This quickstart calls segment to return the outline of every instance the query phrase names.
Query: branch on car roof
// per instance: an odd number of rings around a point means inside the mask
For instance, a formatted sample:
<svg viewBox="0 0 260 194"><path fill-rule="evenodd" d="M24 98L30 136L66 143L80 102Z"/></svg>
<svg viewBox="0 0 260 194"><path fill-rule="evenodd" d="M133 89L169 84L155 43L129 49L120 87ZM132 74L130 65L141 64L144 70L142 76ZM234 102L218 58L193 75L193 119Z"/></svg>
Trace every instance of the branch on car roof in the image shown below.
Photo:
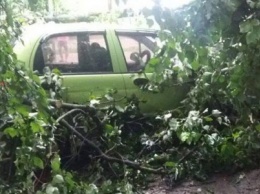
<svg viewBox="0 0 260 194"><path fill-rule="evenodd" d="M85 137L72 126L64 119L60 119L59 122L74 133L75 135L83 141L89 146L96 150L99 154L99 157L103 159L111 162L115 162L120 164L124 164L134 169L139 170L140 170L156 174L166 174L166 172L161 168L155 169L144 166L141 164L137 162L131 161L127 159L113 157L105 153L97 146L91 141L87 138Z"/></svg>

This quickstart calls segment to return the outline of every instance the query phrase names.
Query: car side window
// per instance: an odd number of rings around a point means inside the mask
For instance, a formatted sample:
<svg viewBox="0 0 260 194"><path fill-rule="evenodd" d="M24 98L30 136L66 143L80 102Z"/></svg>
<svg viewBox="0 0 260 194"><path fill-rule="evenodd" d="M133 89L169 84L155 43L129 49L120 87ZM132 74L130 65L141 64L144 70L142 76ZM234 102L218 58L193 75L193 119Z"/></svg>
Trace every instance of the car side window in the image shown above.
<svg viewBox="0 0 260 194"><path fill-rule="evenodd" d="M44 61L44 65L50 67L51 69L56 68L57 68L62 72L73 72L78 71L79 61L78 57L77 36L75 35L57 35L59 36L55 36L51 37L42 43L41 48L43 56Z"/></svg>
<svg viewBox="0 0 260 194"><path fill-rule="evenodd" d="M96 72L101 73L112 72L113 70L109 52L106 40L103 34L80 34L78 37L78 43L79 63L80 69L84 72Z"/></svg>
<svg viewBox="0 0 260 194"><path fill-rule="evenodd" d="M68 34L54 35L45 40L41 45L41 53L44 63L42 68L46 66L50 67L51 69L55 68L59 69L63 73L104 73L112 71L112 66L104 34L98 34L80 33L78 34ZM36 64L37 59L35 59L34 68L40 72L42 72L38 64ZM40 58L40 54L36 52L36 57Z"/></svg>
<svg viewBox="0 0 260 194"><path fill-rule="evenodd" d="M120 42L124 55L126 62L128 72L135 72L141 70L154 55L155 49L156 49L155 38L154 36L150 36L146 34L138 33L127 33L129 34L122 33L118 33L118 38Z"/></svg>

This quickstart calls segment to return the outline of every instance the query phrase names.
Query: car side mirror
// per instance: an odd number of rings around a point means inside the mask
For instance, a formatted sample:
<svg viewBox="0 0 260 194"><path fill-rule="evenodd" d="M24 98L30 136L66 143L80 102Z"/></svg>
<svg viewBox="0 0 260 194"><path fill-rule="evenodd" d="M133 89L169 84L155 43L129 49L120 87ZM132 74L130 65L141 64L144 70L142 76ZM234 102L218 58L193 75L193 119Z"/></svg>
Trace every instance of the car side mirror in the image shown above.
<svg viewBox="0 0 260 194"><path fill-rule="evenodd" d="M136 52L134 52L130 54L130 59L135 62L138 63L140 62L140 57L138 53Z"/></svg>

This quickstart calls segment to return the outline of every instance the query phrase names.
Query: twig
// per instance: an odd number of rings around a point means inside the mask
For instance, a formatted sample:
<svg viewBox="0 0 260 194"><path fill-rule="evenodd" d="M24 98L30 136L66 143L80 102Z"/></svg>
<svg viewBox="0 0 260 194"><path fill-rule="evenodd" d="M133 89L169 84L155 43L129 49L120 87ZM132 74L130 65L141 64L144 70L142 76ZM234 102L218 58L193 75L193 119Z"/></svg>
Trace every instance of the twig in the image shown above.
<svg viewBox="0 0 260 194"><path fill-rule="evenodd" d="M143 166L139 163L135 162L125 159L121 159L113 157L110 156L106 154L97 146L91 141L85 137L80 133L65 120L63 119L59 121L61 122L60 123L64 125L73 132L77 135L77 137L84 141L85 143L97 151L102 159L107 160L112 162L116 162L120 164L124 164L134 169L145 171L156 174L165 174L167 173L163 171L162 168L155 169Z"/></svg>
<svg viewBox="0 0 260 194"><path fill-rule="evenodd" d="M89 113L89 115L92 119L94 123L95 121L96 127L94 127L98 130L100 135L102 134L102 130L105 122L107 119L105 116L102 122L96 114L97 113L97 109L93 107L86 105L79 104L67 103L64 102L59 100L49 99L48 98L48 102L50 102L50 103L58 108L64 108L75 109L80 110L81 109L85 115L88 113ZM67 113L63 115L57 119L59 122L64 118L75 111L72 111L72 110ZM87 112L84 112L85 111Z"/></svg>
<svg viewBox="0 0 260 194"><path fill-rule="evenodd" d="M105 152L107 154L113 150L116 146L115 144L114 146Z"/></svg>
<svg viewBox="0 0 260 194"><path fill-rule="evenodd" d="M60 107L68 108L81 109L85 109L91 111L95 111L95 108L93 108L87 105L77 104L70 103L66 103L60 100L48 99L48 102L52 104L53 105L54 105L59 108ZM58 104L60 105L57 105Z"/></svg>
<svg viewBox="0 0 260 194"><path fill-rule="evenodd" d="M59 123L60 121L61 120L70 115L71 114L75 113L76 112L80 112L84 114L86 114L86 112L81 109L73 109L69 111L64 114L57 119L56 122Z"/></svg>

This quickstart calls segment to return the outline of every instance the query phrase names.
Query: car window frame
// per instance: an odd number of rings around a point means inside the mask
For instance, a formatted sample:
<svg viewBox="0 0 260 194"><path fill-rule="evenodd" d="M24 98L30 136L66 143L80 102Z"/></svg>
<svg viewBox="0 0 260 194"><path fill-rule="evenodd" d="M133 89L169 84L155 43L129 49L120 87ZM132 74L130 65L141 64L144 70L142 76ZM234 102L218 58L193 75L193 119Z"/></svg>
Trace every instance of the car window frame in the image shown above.
<svg viewBox="0 0 260 194"><path fill-rule="evenodd" d="M115 30L115 35L118 42L120 46L120 49L124 59L125 68L124 74L126 73L131 74L140 72L140 70L138 71L129 71L127 66L127 62L123 47L122 46L119 36L120 35L132 37L130 36L134 34L140 34L144 36L147 36L154 37L154 39L158 37L158 30L127 30L117 29L119 30Z"/></svg>
<svg viewBox="0 0 260 194"><path fill-rule="evenodd" d="M50 33L46 34L41 37L38 45L35 50L33 64L33 69L35 72L35 60L38 50L42 51L41 52L41 57L43 57L43 53L41 48L42 44L43 44L53 37L62 36L76 36L78 40L78 36L87 34L92 35L101 35L105 38L104 39L106 45L106 49L108 53L111 66L112 70L111 71L107 71L97 72L93 71L73 72L61 72L62 75L98 75L109 74L113 74L115 73L114 66L110 50L112 49L108 41L108 35L106 30L87 30L82 31L76 31L58 32ZM44 73L40 72L39 72L41 76ZM43 63L44 65L44 60Z"/></svg>

